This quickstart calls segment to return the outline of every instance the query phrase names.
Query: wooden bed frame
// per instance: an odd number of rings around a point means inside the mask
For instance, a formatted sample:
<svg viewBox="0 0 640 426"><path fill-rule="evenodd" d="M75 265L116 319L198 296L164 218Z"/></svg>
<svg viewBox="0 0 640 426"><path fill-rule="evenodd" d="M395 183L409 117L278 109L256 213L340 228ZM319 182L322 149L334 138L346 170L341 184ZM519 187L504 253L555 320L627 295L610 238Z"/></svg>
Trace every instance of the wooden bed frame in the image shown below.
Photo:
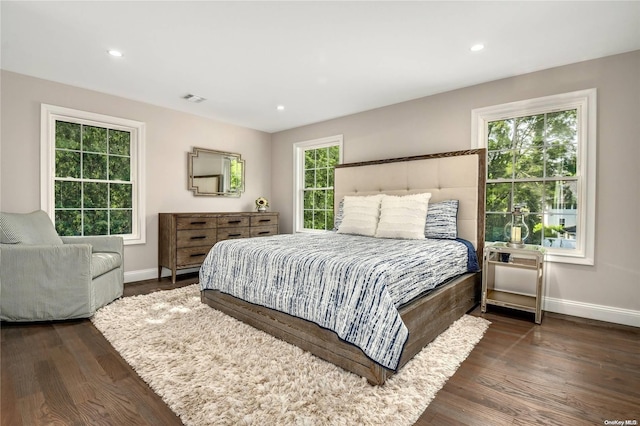
<svg viewBox="0 0 640 426"><path fill-rule="evenodd" d="M432 192L430 203L450 199L461 200L458 215L458 236L472 242L481 260L484 241L485 171L486 153L485 149L479 149L340 165L335 169L335 208L344 195L368 195L381 193L399 195L426 192ZM395 372L384 367L369 358L357 347L339 338L337 334L314 323L274 310L247 302L216 290L203 290L201 294L201 301L212 307L307 351L346 370L364 377L372 384L381 385ZM481 273L467 273L398 309L402 319L409 331L409 336L402 353L398 369L402 367L425 346L478 303L480 293Z"/></svg>

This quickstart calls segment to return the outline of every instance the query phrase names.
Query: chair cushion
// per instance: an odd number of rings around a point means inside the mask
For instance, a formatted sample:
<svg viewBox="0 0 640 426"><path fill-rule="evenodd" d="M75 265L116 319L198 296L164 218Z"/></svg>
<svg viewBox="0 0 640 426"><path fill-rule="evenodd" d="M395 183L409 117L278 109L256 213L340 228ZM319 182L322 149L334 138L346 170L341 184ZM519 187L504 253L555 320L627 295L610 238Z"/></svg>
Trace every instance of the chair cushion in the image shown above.
<svg viewBox="0 0 640 426"><path fill-rule="evenodd" d="M33 244L59 245L64 244L58 235L52 222L46 212L39 210L29 213L10 213L0 212L0 242L10 244Z"/></svg>
<svg viewBox="0 0 640 426"><path fill-rule="evenodd" d="M100 252L98 253L93 253L91 261L91 271L92 279L95 278L121 266L122 262L121 256L117 253Z"/></svg>

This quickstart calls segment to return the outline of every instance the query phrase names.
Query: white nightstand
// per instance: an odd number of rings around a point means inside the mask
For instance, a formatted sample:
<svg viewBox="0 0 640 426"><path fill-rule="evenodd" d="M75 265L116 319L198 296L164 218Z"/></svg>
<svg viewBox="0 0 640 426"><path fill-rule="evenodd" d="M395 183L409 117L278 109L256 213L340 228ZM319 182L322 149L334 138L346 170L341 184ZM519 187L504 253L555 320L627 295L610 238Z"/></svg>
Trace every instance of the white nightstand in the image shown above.
<svg viewBox="0 0 640 426"><path fill-rule="evenodd" d="M486 312L487 305L495 305L535 313L535 323L540 324L542 317L542 299L544 280L544 263L545 249L537 245L526 245L521 248L510 247L505 243L496 243L485 246L483 261L481 312ZM535 271L535 281L531 283L535 291L535 296L526 295L513 292L495 289L496 268L517 268Z"/></svg>

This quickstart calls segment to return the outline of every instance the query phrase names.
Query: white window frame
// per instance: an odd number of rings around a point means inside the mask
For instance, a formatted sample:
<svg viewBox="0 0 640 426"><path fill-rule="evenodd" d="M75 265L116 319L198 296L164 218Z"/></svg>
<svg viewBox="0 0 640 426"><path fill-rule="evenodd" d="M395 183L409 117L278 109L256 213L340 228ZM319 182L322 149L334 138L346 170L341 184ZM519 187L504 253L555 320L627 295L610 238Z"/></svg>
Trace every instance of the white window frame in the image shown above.
<svg viewBox="0 0 640 426"><path fill-rule="evenodd" d="M304 203L304 154L308 149L316 149L334 146L339 146L339 164L343 163L343 135L337 135L328 137L305 141L295 143L293 151L294 177L293 215L294 221L294 232L321 233L330 232L326 230L313 230L304 228L304 215L303 211Z"/></svg>
<svg viewBox="0 0 640 426"><path fill-rule="evenodd" d="M575 249L562 249L546 247L547 252L546 261L588 265L594 265L595 236L596 186L597 102L597 90L593 88L584 90L481 108L472 110L472 136L471 145L475 148L487 148L488 123L515 117L527 116L573 109L577 109L579 126L578 131L577 174L578 182L578 191L580 199L580 208L577 220L577 226L579 238Z"/></svg>
<svg viewBox="0 0 640 426"><path fill-rule="evenodd" d="M41 198L41 207L55 222L55 195L54 191L55 169L55 121L71 121L94 126L114 128L131 132L131 169L133 222L131 234L123 235L124 245L146 244L145 207L145 187L144 183L145 169L145 123L138 121L45 104L41 104L41 141L40 154L41 176L40 190Z"/></svg>

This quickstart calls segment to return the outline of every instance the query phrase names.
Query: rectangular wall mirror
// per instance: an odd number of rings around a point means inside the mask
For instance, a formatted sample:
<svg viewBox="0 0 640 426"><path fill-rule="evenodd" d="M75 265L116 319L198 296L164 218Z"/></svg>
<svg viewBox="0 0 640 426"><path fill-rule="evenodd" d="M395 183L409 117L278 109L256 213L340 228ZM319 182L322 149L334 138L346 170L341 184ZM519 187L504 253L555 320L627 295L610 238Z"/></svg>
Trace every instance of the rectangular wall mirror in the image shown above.
<svg viewBox="0 0 640 426"><path fill-rule="evenodd" d="M194 195L209 196L222 196L239 197L244 190L244 160L242 160L240 154L234 153L224 152L201 148L193 148L193 152L188 153L188 189L193 191Z"/></svg>

